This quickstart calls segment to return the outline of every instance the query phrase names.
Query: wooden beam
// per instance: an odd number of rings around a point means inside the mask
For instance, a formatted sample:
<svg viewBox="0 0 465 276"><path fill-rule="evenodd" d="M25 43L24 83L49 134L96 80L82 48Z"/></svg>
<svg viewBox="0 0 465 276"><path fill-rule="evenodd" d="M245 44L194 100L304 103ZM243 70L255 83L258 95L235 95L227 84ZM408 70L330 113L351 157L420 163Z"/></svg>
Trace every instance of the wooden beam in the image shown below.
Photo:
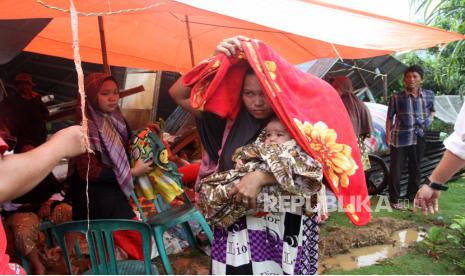
<svg viewBox="0 0 465 276"><path fill-rule="evenodd" d="M388 94L387 96L388 90L387 92L388 88L388 84L387 75L383 76L382 75L383 83L383 96L386 103L388 102Z"/></svg>
<svg viewBox="0 0 465 276"><path fill-rule="evenodd" d="M370 87L363 76L363 75L358 68L357 62L354 59L354 64L356 67L356 69L361 79L365 86L366 87L369 89Z"/></svg>
<svg viewBox="0 0 465 276"><path fill-rule="evenodd" d="M163 72L158 70L155 76L155 81L153 93L153 101L150 118L150 122L155 122L156 120L158 110L159 98L161 82Z"/></svg>
<svg viewBox="0 0 465 276"><path fill-rule="evenodd" d="M190 29L189 20L187 15L185 15L185 18L187 33L189 45L189 48L191 61L192 69L195 66L194 51L193 49L192 38Z"/></svg>
<svg viewBox="0 0 465 276"><path fill-rule="evenodd" d="M132 88L120 91L119 94L120 98L123 98L137 93L145 91L145 89L143 85L139 85L139 86Z"/></svg>
<svg viewBox="0 0 465 276"><path fill-rule="evenodd" d="M98 16L98 21L100 38L101 50L102 54L103 66L103 71L108 74L111 74L110 68L108 62L107 52L105 36L104 25L103 18L102 16Z"/></svg>

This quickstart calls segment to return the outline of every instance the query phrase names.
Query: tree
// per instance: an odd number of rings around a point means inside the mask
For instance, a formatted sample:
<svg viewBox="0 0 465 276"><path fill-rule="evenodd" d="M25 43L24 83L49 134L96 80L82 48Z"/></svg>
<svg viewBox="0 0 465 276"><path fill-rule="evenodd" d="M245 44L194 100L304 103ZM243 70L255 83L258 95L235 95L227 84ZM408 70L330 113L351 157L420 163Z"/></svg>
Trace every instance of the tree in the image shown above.
<svg viewBox="0 0 465 276"><path fill-rule="evenodd" d="M462 93L465 89L465 40L460 40L449 44L445 46L438 46L419 53L410 53L402 57L403 61L408 64L419 63L424 67L427 74L431 79L425 79L425 86L433 89L440 94L457 94ZM437 0L411 0L411 7L417 7L415 12L423 15L425 23L432 26L458 33L465 34L465 0L440 0L438 3Z"/></svg>

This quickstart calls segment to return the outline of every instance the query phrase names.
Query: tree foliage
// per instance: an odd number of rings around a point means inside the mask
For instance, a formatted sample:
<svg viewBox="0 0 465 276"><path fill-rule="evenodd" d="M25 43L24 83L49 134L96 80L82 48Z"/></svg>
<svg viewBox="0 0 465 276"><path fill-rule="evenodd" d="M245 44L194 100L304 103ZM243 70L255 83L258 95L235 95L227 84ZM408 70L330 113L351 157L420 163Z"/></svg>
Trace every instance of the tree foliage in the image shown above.
<svg viewBox="0 0 465 276"><path fill-rule="evenodd" d="M460 40L446 45L442 45L423 51L421 51L407 54L400 58L408 65L416 63L421 65L425 68L426 74L425 82L424 86L435 90L440 94L457 94L462 93L465 89L465 40ZM417 6L416 13L423 15L426 24L443 29L458 33L465 34L465 0L441 0L438 2L434 0L412 0L412 6Z"/></svg>

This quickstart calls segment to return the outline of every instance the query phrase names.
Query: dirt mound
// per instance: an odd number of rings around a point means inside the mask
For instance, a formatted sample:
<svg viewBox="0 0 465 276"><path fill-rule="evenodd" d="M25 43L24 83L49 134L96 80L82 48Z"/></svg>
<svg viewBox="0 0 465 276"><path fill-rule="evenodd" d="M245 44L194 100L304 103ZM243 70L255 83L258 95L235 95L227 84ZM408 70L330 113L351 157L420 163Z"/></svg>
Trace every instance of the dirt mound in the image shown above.
<svg viewBox="0 0 465 276"><path fill-rule="evenodd" d="M391 218L385 217L379 218L373 220L365 226L357 228L343 228L323 226L328 233L325 237L321 237L319 245L320 245L320 256L324 257L327 256L332 256L340 254L348 253L351 248L357 248L388 243L392 242L391 235L396 231L412 227L414 224L413 222Z"/></svg>

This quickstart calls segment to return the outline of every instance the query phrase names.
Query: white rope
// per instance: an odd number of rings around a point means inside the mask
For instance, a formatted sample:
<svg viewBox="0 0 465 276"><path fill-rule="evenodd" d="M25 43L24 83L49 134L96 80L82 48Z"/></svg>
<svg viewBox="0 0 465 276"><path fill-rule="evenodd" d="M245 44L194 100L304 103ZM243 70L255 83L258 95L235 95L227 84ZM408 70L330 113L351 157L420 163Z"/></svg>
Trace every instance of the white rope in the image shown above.
<svg viewBox="0 0 465 276"><path fill-rule="evenodd" d="M106 12L81 12L75 11L77 15L82 16L105 16L116 15L125 13L138 12L143 11L168 3L168 1L163 1L161 2L155 2L144 7L138 8L132 8ZM47 8L62 12L69 13L72 11L69 9L62 8L48 4L45 1L41 0L36 0L36 2L46 8Z"/></svg>
<svg viewBox="0 0 465 276"><path fill-rule="evenodd" d="M80 96L81 103L82 129L83 133L84 131L85 146L87 150L88 161L86 177L86 187L87 209L87 219L88 227L86 236L88 235L90 230L90 213L89 188L90 157L91 150L89 141L87 133L88 133L88 125L87 118L85 112L85 105L86 105L84 85L84 74L82 69L80 53L79 52L78 22L78 16L74 5L73 0L70 0L70 14L71 24L73 39L73 43L74 61L78 79L78 89Z"/></svg>

